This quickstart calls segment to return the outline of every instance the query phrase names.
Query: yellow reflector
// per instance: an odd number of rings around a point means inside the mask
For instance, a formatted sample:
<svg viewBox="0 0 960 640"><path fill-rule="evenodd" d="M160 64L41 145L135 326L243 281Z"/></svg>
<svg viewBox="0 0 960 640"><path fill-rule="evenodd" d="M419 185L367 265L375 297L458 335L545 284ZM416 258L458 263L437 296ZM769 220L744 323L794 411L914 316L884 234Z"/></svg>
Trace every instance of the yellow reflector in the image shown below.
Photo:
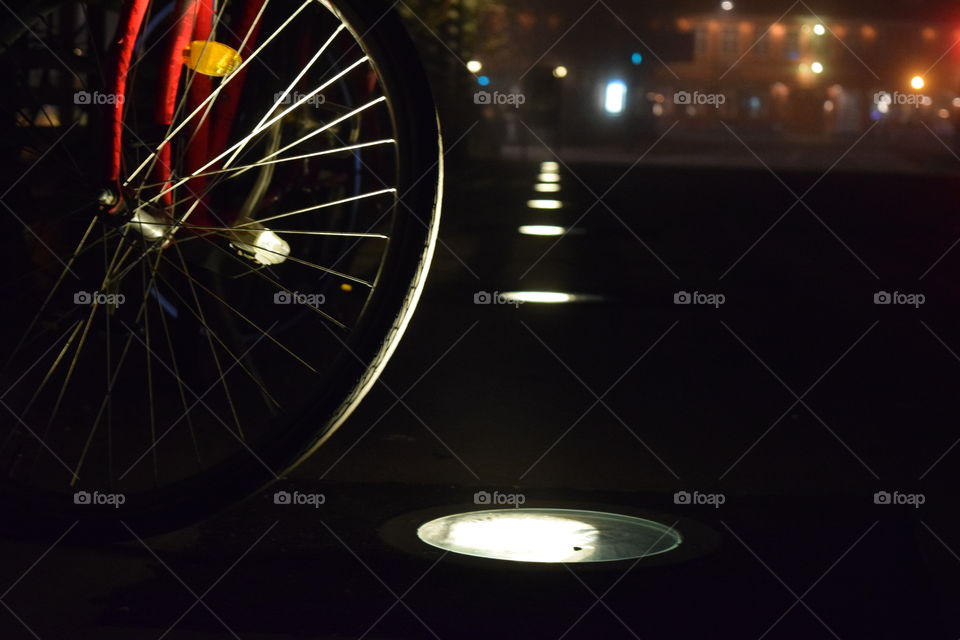
<svg viewBox="0 0 960 640"><path fill-rule="evenodd" d="M184 64L189 68L205 75L217 77L226 76L238 67L242 61L241 57L235 49L218 42L197 40L192 42L183 52Z"/></svg>

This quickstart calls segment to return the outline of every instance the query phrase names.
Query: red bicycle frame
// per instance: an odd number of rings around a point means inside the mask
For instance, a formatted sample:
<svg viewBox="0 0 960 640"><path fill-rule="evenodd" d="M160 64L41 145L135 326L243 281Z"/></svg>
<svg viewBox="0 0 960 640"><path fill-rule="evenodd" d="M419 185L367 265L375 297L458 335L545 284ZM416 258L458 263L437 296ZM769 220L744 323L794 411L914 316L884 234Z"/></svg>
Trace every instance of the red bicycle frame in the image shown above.
<svg viewBox="0 0 960 640"><path fill-rule="evenodd" d="M150 0L128 0L123 6L112 46L111 89L116 98L108 110L107 119L109 135L106 174L106 183L111 185L118 197L110 212L118 212L122 198L120 183L123 162L122 155L125 127L123 122L127 91L127 82L137 41L142 31ZM214 0L176 0L175 26L169 29L165 50L167 58L160 77L159 100L154 111L154 122L169 128L176 115L177 95L184 67L183 52L193 40L209 40L213 31ZM241 71L222 80L229 83L215 102L205 107L216 115L201 114L201 122L192 131L185 153L185 169L187 173L196 171L227 146L231 123L235 115L247 71ZM243 10L238 32L248 34L241 56L248 55L257 39L260 24L257 20L264 0L247 0ZM213 92L213 78L196 72L190 83L187 98L187 113L193 112ZM172 175L171 144L166 144L157 152L152 177L161 184L168 185ZM205 186L204 178L200 177L184 185L193 197L201 199ZM194 214L202 225L212 224L202 206ZM172 192L164 195L163 203L169 207L173 203Z"/></svg>

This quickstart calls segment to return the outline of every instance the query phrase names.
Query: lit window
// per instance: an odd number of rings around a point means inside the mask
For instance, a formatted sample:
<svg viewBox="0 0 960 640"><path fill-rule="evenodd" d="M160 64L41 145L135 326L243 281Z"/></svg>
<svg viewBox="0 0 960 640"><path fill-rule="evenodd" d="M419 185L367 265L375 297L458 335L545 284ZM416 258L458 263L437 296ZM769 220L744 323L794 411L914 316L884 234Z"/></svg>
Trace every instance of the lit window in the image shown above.
<svg viewBox="0 0 960 640"><path fill-rule="evenodd" d="M721 36L721 51L723 54L732 55L738 53L739 49L739 32L736 25L728 25L723 28Z"/></svg>
<svg viewBox="0 0 960 640"><path fill-rule="evenodd" d="M800 54L800 36L799 31L792 29L787 32L786 41L786 48L788 59L795 60L799 58Z"/></svg>
<svg viewBox="0 0 960 640"><path fill-rule="evenodd" d="M764 32L757 41L753 49L754 55L759 58L765 58L769 56L770 48L770 36L768 33Z"/></svg>
<svg viewBox="0 0 960 640"><path fill-rule="evenodd" d="M696 56L701 57L707 55L709 46L709 33L707 29L704 25L699 25L695 31L694 50Z"/></svg>

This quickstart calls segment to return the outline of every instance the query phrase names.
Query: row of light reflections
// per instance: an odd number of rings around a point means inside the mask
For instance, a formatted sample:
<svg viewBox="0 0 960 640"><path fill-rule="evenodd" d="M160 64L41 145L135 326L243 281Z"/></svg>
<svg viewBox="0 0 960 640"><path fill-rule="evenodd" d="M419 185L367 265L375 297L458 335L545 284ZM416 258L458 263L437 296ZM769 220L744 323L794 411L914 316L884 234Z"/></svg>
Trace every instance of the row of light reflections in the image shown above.
<svg viewBox="0 0 960 640"><path fill-rule="evenodd" d="M530 303L558 303L583 302L597 297L554 291L509 291L501 294L506 301ZM540 165L536 183L533 188L537 194L559 194L561 190L560 164L555 161L543 161ZM547 224L525 224L518 227L519 234L527 236L560 237L567 235L571 230L559 225ZM527 208L537 210L560 210L564 205L557 195L552 198L547 197L530 199L526 203Z"/></svg>
<svg viewBox="0 0 960 640"><path fill-rule="evenodd" d="M484 559L539 563L605 562L640 558L669 552L681 544L682 537L674 529L646 519L611 513L583 510L528 508L512 508L457 513L434 519L421 525L417 531L419 539L429 545L458 554ZM511 291L500 294L506 301L541 303L560 303L599 300L599 296L550 291ZM561 190L560 164L553 161L543 161L534 190L537 194L559 194ZM527 236L563 237L572 231L564 226L549 224L523 224L518 229L520 234ZM564 205L560 199L536 198L527 201L527 208L537 210L560 210Z"/></svg>
<svg viewBox="0 0 960 640"><path fill-rule="evenodd" d="M561 189L561 177L559 171L560 168L558 163L554 161L543 161L540 166L540 172L537 179L537 183L534 186L534 191L538 193L559 193ZM527 201L527 207L533 209L545 209L550 210L561 209L563 206L563 202L557 199L543 198L544 199L533 199ZM562 235L562 232L555 235ZM536 234L539 235L548 235L546 234Z"/></svg>

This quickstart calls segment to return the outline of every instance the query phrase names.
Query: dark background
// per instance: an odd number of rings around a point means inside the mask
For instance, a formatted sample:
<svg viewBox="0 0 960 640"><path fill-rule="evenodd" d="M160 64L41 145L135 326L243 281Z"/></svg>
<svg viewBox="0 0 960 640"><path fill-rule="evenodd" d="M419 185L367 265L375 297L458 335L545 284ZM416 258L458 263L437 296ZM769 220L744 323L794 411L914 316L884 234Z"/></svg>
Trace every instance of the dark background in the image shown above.
<svg viewBox="0 0 960 640"><path fill-rule="evenodd" d="M681 64L692 54L662 23L717 9L712 3L611 3L410 3L405 12L435 82L448 151L445 207L435 262L421 308L380 383L342 431L282 484L327 496L320 509L276 506L269 491L182 532L108 547L74 544L70 537L3 546L3 638L410 638L960 638L960 525L956 516L958 437L955 394L960 380L957 280L960 264L956 158L951 131L928 112L909 121L854 132L798 131L753 123L741 115L670 119L640 126L652 104L638 99L616 120L582 98L613 73L628 72L631 51L644 52L640 83L654 91L664 65ZM456 559L418 544L410 532L428 514L471 508L476 490L524 493L527 506L572 506L643 514L678 527L688 538L675 556L652 562L537 567ZM960 29L953 2L850 3L806 7L828 16ZM531 92L521 108L475 104L476 77L465 70L466 59L486 57L512 64L484 63L493 90ZM562 291L592 297L568 304L481 305L475 293L517 291ZM533 97L559 63L578 84L557 103ZM541 160L561 163L559 194L533 192ZM946 55L936 100L957 96L957 58ZM790 3L736 1L735 11L777 19ZM721 308L673 304L677 291L724 294ZM720 508L674 504L676 491L724 494ZM921 307L873 304L879 291L924 294ZM514 29L527 12L536 20L525 39L489 29L492 14ZM875 504L878 491L923 495L920 507ZM561 238L520 235L519 225L556 224L573 230ZM531 210L525 202L536 197L562 200L560 210ZM904 79L879 75L874 86L900 86ZM471 29L449 30L450 10ZM592 129L568 124L571 117L594 121ZM907 55L909 42L888 44Z"/></svg>

